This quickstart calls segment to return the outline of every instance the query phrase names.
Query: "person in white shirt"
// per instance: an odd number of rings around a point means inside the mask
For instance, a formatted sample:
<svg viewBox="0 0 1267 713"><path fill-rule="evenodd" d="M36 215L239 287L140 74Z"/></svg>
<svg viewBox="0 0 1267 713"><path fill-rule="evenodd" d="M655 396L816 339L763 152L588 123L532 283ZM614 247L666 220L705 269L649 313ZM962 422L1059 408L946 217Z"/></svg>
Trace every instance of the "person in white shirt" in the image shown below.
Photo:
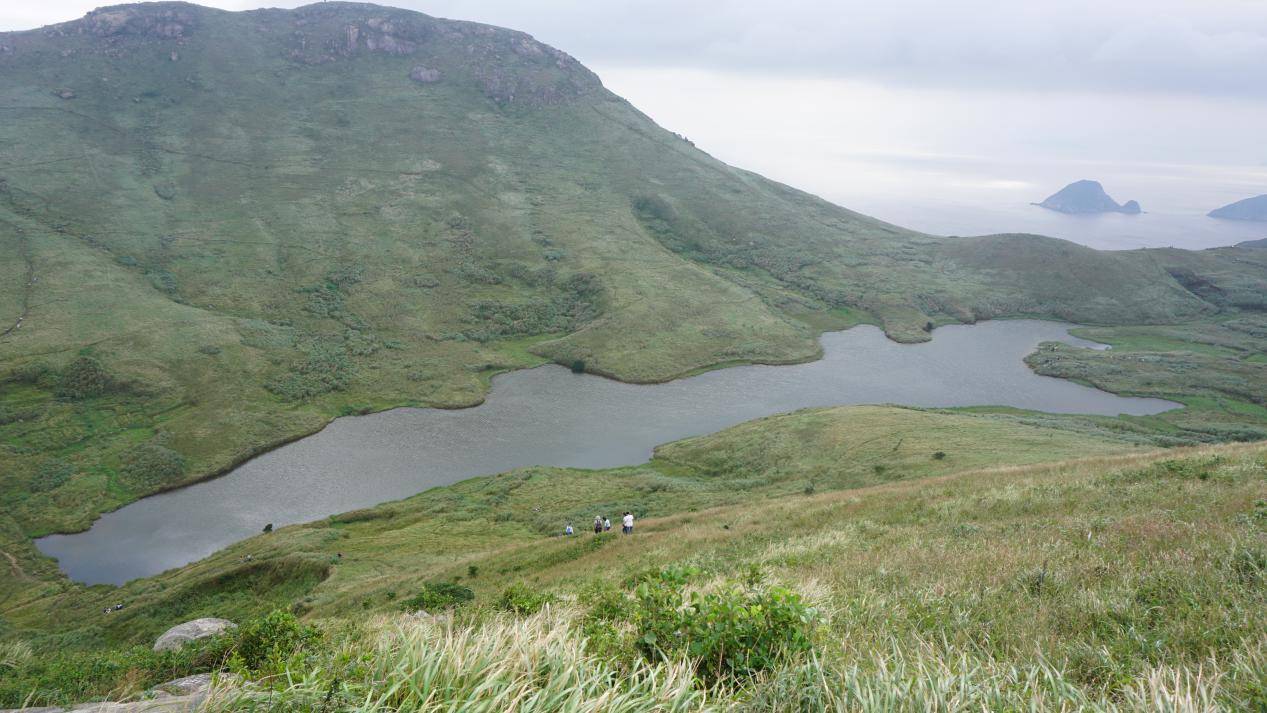
<svg viewBox="0 0 1267 713"><path fill-rule="evenodd" d="M603 529L606 533L606 531L610 531L612 526L609 518L604 517L603 522Z"/></svg>
<svg viewBox="0 0 1267 713"><path fill-rule="evenodd" d="M622 533L627 535L633 533L634 517L630 512L626 511L623 515L622 522Z"/></svg>

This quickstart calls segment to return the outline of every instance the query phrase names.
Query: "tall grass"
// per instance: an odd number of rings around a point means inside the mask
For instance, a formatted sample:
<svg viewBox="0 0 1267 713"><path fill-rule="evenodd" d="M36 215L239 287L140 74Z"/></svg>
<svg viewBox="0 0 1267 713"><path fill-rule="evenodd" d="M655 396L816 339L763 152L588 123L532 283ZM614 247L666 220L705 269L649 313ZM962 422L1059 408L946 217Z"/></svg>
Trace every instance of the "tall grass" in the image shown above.
<svg viewBox="0 0 1267 713"><path fill-rule="evenodd" d="M292 670L275 682L276 690L264 692L248 687L212 702L210 711L291 711L295 710L400 711L471 713L536 713L578 711L683 713L710 710L704 693L693 687L690 669L684 664L645 666L623 671L586 652L566 610L549 607L526 619L499 614L478 625L456 625L450 620L403 617L374 624L367 649L355 638L346 640L341 650L303 669Z"/></svg>
<svg viewBox="0 0 1267 713"><path fill-rule="evenodd" d="M863 713L904 713L998 711L1123 713L1132 712L1203 713L1209 711L1264 711L1263 684L1267 669L1267 642L1261 641L1223 662L1213 658L1194 667L1158 667L1118 691L1096 691L1074 684L1061 668L1041 658L1028 666L964 655L948 656L931 644L912 649L895 640L891 649L848 664L830 663L817 657L752 683L733 707L748 713L808 713L812 711Z"/></svg>

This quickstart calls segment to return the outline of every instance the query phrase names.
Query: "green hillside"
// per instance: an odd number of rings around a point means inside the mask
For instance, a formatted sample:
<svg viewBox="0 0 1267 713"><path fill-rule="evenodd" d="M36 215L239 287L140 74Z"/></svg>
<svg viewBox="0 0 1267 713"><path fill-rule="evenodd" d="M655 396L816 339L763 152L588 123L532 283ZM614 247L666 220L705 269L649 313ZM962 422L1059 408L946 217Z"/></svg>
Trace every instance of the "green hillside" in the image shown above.
<svg viewBox="0 0 1267 713"><path fill-rule="evenodd" d="M220 699L210 710L731 710L956 710L1253 710L1267 702L1263 642L1267 564L1267 457L1261 444L1150 452L1112 435L1077 434L1028 424L1016 416L872 407L803 410L661 447L648 465L601 472L539 468L474 479L397 502L251 538L197 564L119 588L52 588L9 602L7 645L20 653L0 689L0 705L39 691L33 704L122 697L186 672L227 667L256 682ZM811 617L803 652L776 655L755 677L712 670L666 643L667 661L644 657L636 643L667 621L658 601L674 602L680 587L717 597L698 602L671 626L691 626L695 613L752 646L755 621L725 608L753 597L772 613ZM294 639L281 621L246 629L277 640L282 656L248 665L223 653L258 645L229 637L182 656L148 654L151 640L174 622L212 614L247 622L275 608L296 612L318 628ZM584 532L594 513L615 514L625 506L643 513L632 537ZM787 623L765 635L781 642L801 625ZM598 705L608 695L629 696L623 707ZM560 537L561 522L576 521L579 535ZM657 703L664 695L681 697L680 707ZM421 607L439 618L406 616ZM102 614L115 601L127 608Z"/></svg>
<svg viewBox="0 0 1267 713"><path fill-rule="evenodd" d="M157 660L143 646L179 619L212 614L247 621L278 608L320 625L322 645L270 666L314 674L268 706L318 710L321 695L357 697L377 674L348 660L395 666L394 654L369 650L395 626L422 648L477 658L502 636L521 637L526 665L510 679L556 683L533 662L582 667L594 692L618 676L688 702L661 710L701 709L690 665L612 655L641 620L595 619L625 611L631 582L674 588L675 566L694 566L693 589L783 583L820 609L809 658L778 659L766 701L720 682L719 705L744 701L758 710L866 709L859 699L802 700L819 680L885 708L881 691L917 689L932 699L964 680L963 709L1148 708L1141 700L1189 691L1231 709L1263 704L1262 448L1224 445L1161 455L1152 448L1267 439L1267 252L1248 248L1103 252L1036 235L937 238L886 224L718 161L639 112L568 55L514 31L366 4L327 2L292 10L225 12L177 2L104 7L70 23L0 35L0 500L0 704L71 701L136 693L162 676L226 666L222 649ZM924 341L938 324L1017 317L1057 318L1087 325L1082 335L1113 345L1107 353L1046 343L1027 360L1036 371L1123 393L1176 399L1186 408L1146 417L1058 416L994 408L941 411L869 407L796 412L661 447L649 464L606 471L534 469L485 477L249 540L186 567L117 588L70 583L30 538L88 527L96 516L146 495L220 473L260 452L316 431L335 417L404 405L462 407L480 403L496 373L552 361L629 382L656 382L735 363L788 363L816 358L819 332L872 322L897 341ZM402 602L442 583L471 589L453 631L399 619ZM555 538L561 524L632 507L644 517L636 540ZM561 599L539 618L510 617L510 610L542 591ZM104 620L102 608L123 599L128 608Z"/></svg>
<svg viewBox="0 0 1267 713"><path fill-rule="evenodd" d="M570 57L517 32L369 5L326 2L291 11L223 12L176 2L104 8L71 23L0 36L0 325L0 417L3 490L24 499L0 527L14 537L85 527L97 513L162 488L218 472L269 446L310 433L338 414L406 404L457 406L479 403L494 372L554 360L625 380L654 382L723 363L802 361L816 356L816 330L872 320L899 340L927 340L927 324L1012 316L1047 316L1098 324L1170 323L1261 302L1267 270L1245 250L1221 250L1194 260L1180 250L1105 254L1048 238L1018 235L948 241L893 227L718 162L641 114Z"/></svg>

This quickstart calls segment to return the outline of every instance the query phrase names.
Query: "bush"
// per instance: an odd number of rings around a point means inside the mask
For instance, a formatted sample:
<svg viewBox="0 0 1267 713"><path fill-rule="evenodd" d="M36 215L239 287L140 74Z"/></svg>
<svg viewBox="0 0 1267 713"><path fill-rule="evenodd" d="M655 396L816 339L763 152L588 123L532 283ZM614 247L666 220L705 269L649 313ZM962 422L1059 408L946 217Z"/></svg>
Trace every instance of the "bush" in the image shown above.
<svg viewBox="0 0 1267 713"><path fill-rule="evenodd" d="M459 606L474 599L474 594L472 590L466 587L449 582L431 582L423 585L419 593L407 600L403 604L404 609L408 611L424 610L429 612Z"/></svg>
<svg viewBox="0 0 1267 713"><path fill-rule="evenodd" d="M186 465L184 457L175 451L155 443L147 443L134 448L124 454L119 473L121 478L129 485L146 489L175 482L183 476Z"/></svg>
<svg viewBox="0 0 1267 713"><path fill-rule="evenodd" d="M60 397L75 400L82 400L102 395L114 387L116 383L97 359L87 356L81 356L72 362L59 373L55 393Z"/></svg>
<svg viewBox="0 0 1267 713"><path fill-rule="evenodd" d="M935 460L942 460L946 458L947 454L942 451L938 451L932 454L932 458Z"/></svg>
<svg viewBox="0 0 1267 713"><path fill-rule="evenodd" d="M555 597L550 594L534 590L520 581L506 588L502 593L498 602L498 607L506 611L521 615L529 615L538 612L546 605L554 601Z"/></svg>
<svg viewBox="0 0 1267 713"><path fill-rule="evenodd" d="M266 616L246 623L236 630L229 660L229 669L241 675L253 677L286 670L286 665L296 654L320 641L320 633L313 627L300 624L293 613L282 610L276 610Z"/></svg>
<svg viewBox="0 0 1267 713"><path fill-rule="evenodd" d="M148 646L137 646L125 649L93 652L73 651L46 652L34 656L11 645L0 646L0 707L66 705L92 699L126 697L175 678L220 669L231 643L230 636L219 636L192 642L174 651L155 652Z"/></svg>
<svg viewBox="0 0 1267 713"><path fill-rule="evenodd" d="M62 460L55 458L50 458L41 463L34 473L30 483L31 492L47 492L55 489L68 482L75 472L72 465Z"/></svg>
<svg viewBox="0 0 1267 713"><path fill-rule="evenodd" d="M817 613L795 593L783 587L760 587L752 576L750 586L732 586L713 592L685 592L685 586L696 571L688 569L668 569L646 578L636 587L633 619L636 649L651 661L685 658L692 662L696 675L705 685L732 684L761 672L773 669L812 649Z"/></svg>

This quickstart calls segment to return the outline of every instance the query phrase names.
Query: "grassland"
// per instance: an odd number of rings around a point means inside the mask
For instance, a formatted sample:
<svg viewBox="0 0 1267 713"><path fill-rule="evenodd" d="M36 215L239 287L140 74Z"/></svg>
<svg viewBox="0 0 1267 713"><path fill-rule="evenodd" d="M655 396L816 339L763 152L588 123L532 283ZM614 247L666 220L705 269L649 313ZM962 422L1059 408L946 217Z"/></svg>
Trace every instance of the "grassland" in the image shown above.
<svg viewBox="0 0 1267 713"><path fill-rule="evenodd" d="M50 592L10 610L30 646L66 652L141 643L174 618L215 612L244 618L283 604L318 624L327 638L286 662L290 676L266 677L242 699L229 695L219 705L317 709L324 695L351 709L366 701L399 701L386 691L397 683L439 706L496 705L505 690L523 694L522 710L550 710L533 702L551 690L579 711L603 695L630 695L628 710L653 710L656 697L682 697L684 710L745 706L752 710L953 710L1251 710L1264 704L1267 679L1267 450L1259 443L1161 451L1021 424L1012 416L858 407L800 412L665 446L646 467L595 472L536 469L469 481L394 503L252 538L198 564L117 590ZM817 613L813 654L706 691L691 683L690 664L629 659L638 623L598 616L647 572L689 566L692 589L725 592L730 583L795 590ZM470 587L475 600L438 620L400 619L404 601L436 581ZM558 537L559 523L628 507L645 514L633 535ZM506 614L504 590L518 582L556 599L541 615ZM60 635L48 632L44 620L52 610L70 617ZM106 617L97 606L122 598L128 608ZM628 681L632 689L597 687L609 675Z"/></svg>
<svg viewBox="0 0 1267 713"><path fill-rule="evenodd" d="M623 583L646 571L688 562L703 570L694 586L711 588L751 566L801 592L826 614L815 657L763 673L768 699L740 689L715 694L765 710L911 707L937 697L973 709L1262 705L1262 450L1257 446L1202 447L1161 456L1144 449L1267 438L1267 250L1100 252L1040 236L931 237L885 224L716 161L609 92L575 60L520 33L369 5L325 3L300 9L229 13L174 2L100 9L80 21L0 37L0 499L0 643L0 668L31 673L26 650L102 676L49 690L48 701L137 684L158 665L142 656L101 660L194 615L247 618L285 607L332 630L369 613L389 618L427 582L460 582L476 595L459 629L409 624L405 638L487 662L487 642L518 636L525 656L506 664L507 677L583 668L579 708L611 674L652 684L636 696L683 696L681 709L709 705L682 666L612 660L608 650L542 631L584 632L592 607L574 596L592 582ZM1143 418L1066 417L988 408L943 412L885 408L832 409L780 416L660 448L650 464L610 471L535 469L493 476L251 539L192 566L117 588L73 585L30 545L32 536L87 527L98 514L151 493L212 475L345 415L404 405L459 407L479 403L495 373L552 360L627 381L658 381L728 364L813 359L819 331L869 322L899 341L924 341L935 324L1039 316L1090 324L1083 335L1114 345L1107 353L1047 344L1028 361L1037 371L1126 393L1178 399L1186 409ZM378 660L383 681L401 659L372 646L382 630L348 631L294 665L328 686L332 651ZM490 614L508 581L523 581L569 602L536 620ZM553 537L564 523L630 509L644 517L633 540ZM301 681L270 704L311 703ZM367 681L340 674L349 696ZM106 618L101 609L123 599L129 606Z"/></svg>
<svg viewBox="0 0 1267 713"><path fill-rule="evenodd" d="M1046 344L1026 360L1038 373L1070 379L1122 394L1162 397L1184 403L1186 408L1149 417L1128 419L1134 426L1154 432L1158 442L1175 444L1235 440L1267 440L1267 364L1262 357L1267 351L1267 320L1256 314L1241 315L1174 325L1084 328L1074 334L1112 345L1108 351L1077 349L1054 343Z"/></svg>
<svg viewBox="0 0 1267 713"><path fill-rule="evenodd" d="M31 536L86 527L98 514L152 492L216 474L253 454L312 432L340 414L407 405L457 407L480 402L494 373L553 360L624 380L657 381L725 364L813 359L819 330L868 321L900 340L927 340L929 324L1013 316L1042 316L1113 325L1191 321L1261 307L1267 273L1258 250L1148 251L1108 254L1033 235L946 240L890 226L716 161L612 94L573 59L520 33L369 5L323 3L296 10L229 13L178 3L106 8L83 19L37 31L0 34L0 460L0 547L41 578L57 576L29 545ZM62 387L80 357L97 360L107 388L76 396ZM420 68L439 81L410 79Z"/></svg>

